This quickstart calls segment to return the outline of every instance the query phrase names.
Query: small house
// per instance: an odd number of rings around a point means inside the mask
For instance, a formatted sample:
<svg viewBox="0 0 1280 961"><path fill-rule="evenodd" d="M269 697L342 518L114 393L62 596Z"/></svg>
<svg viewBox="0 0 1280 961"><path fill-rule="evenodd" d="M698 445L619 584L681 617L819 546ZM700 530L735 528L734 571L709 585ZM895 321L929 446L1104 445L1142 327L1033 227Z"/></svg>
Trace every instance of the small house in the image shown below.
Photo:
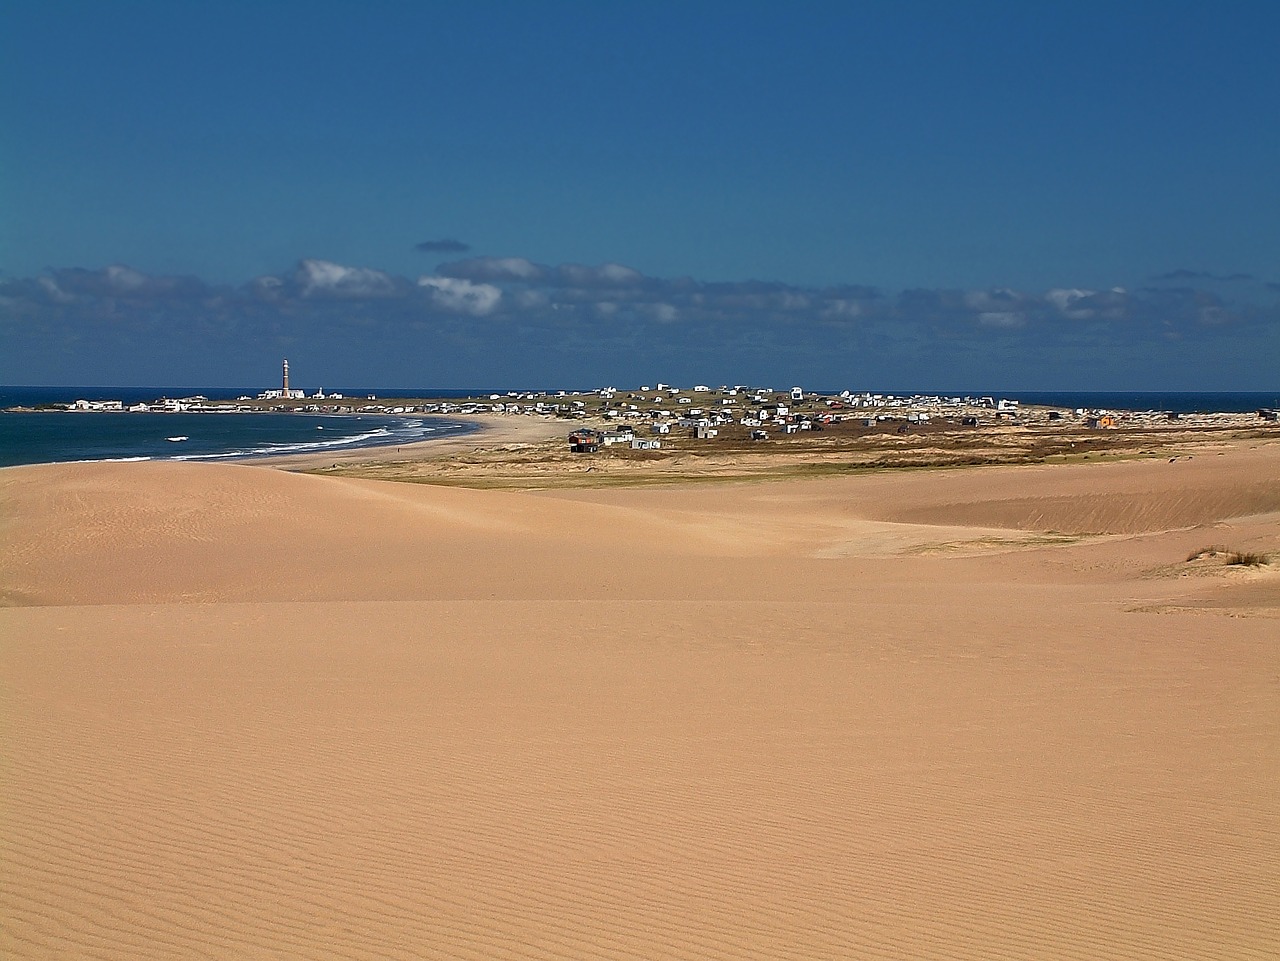
<svg viewBox="0 0 1280 961"><path fill-rule="evenodd" d="M593 453L598 451L601 445L601 434L593 429L583 429L571 432L568 436L568 440L571 452L578 453Z"/></svg>

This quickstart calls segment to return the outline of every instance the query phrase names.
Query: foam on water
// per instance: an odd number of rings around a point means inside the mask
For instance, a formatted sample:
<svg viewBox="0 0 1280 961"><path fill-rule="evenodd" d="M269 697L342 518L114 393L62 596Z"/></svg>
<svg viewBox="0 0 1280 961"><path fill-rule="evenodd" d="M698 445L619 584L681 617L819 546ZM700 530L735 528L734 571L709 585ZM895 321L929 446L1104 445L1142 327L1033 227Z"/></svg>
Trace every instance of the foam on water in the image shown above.
<svg viewBox="0 0 1280 961"><path fill-rule="evenodd" d="M406 444L469 432L474 425L453 419L388 415L227 414L93 413L45 412L0 414L0 466L42 463L147 460L202 461L282 456ZM188 437L180 446L169 441L173 436Z"/></svg>

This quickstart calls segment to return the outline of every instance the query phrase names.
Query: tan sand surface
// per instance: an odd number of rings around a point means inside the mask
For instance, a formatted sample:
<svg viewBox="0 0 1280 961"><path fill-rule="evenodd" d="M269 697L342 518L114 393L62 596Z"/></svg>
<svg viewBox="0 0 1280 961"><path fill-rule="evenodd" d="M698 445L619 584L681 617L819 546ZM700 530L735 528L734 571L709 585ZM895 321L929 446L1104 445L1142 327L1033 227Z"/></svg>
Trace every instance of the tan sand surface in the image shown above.
<svg viewBox="0 0 1280 961"><path fill-rule="evenodd" d="M462 451L470 451L478 448L510 451L526 445L537 445L552 438L563 439L569 430L565 422L541 417L484 413L446 419L471 423L477 429L464 435L425 440L398 446L386 446L256 458L246 458L243 462L292 470L300 469L321 470L331 466L350 466L370 462L391 466L417 462L427 459L444 459Z"/></svg>
<svg viewBox="0 0 1280 961"><path fill-rule="evenodd" d="M1198 552L1209 545L1280 555L1280 445L1183 460L889 473L779 482L536 492L461 489L295 474L242 465L90 464L0 469L0 956L8 958L976 958L1275 959L1280 942L1280 564L1244 568Z"/></svg>

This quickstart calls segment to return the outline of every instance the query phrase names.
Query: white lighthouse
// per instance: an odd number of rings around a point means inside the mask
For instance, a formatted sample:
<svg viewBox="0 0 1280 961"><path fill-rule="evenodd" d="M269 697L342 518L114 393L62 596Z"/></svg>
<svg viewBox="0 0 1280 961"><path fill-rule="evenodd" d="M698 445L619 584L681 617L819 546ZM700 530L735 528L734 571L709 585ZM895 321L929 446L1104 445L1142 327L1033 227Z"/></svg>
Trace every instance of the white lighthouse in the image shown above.
<svg viewBox="0 0 1280 961"><path fill-rule="evenodd" d="M258 395L258 399L264 400L283 399L301 399L305 397L304 391L300 389L290 389L289 384L289 365L288 360L284 358L282 368L282 387L278 389L266 390Z"/></svg>

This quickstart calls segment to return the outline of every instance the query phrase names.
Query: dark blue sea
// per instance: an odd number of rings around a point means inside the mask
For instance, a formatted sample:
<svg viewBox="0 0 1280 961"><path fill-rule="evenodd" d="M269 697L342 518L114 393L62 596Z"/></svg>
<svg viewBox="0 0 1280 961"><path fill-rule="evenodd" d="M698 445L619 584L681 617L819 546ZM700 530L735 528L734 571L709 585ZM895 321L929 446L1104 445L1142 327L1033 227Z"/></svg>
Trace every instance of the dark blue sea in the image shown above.
<svg viewBox="0 0 1280 961"><path fill-rule="evenodd" d="M1274 409L1280 408L1280 390L1269 392L1011 392L994 395L1018 400L1023 403L1050 407L1100 409L1123 411L1194 413L1229 412L1246 413L1263 408Z"/></svg>
<svg viewBox="0 0 1280 961"><path fill-rule="evenodd" d="M460 435L475 429L473 425L449 417L421 415L262 413L7 412L0 413L0 467L41 463L114 460L216 460L336 451L375 446L391 446ZM198 395L214 400L228 400L257 391L199 388L0 388L0 408L91 400L119 399L127 404ZM342 392L359 405L369 392Z"/></svg>

